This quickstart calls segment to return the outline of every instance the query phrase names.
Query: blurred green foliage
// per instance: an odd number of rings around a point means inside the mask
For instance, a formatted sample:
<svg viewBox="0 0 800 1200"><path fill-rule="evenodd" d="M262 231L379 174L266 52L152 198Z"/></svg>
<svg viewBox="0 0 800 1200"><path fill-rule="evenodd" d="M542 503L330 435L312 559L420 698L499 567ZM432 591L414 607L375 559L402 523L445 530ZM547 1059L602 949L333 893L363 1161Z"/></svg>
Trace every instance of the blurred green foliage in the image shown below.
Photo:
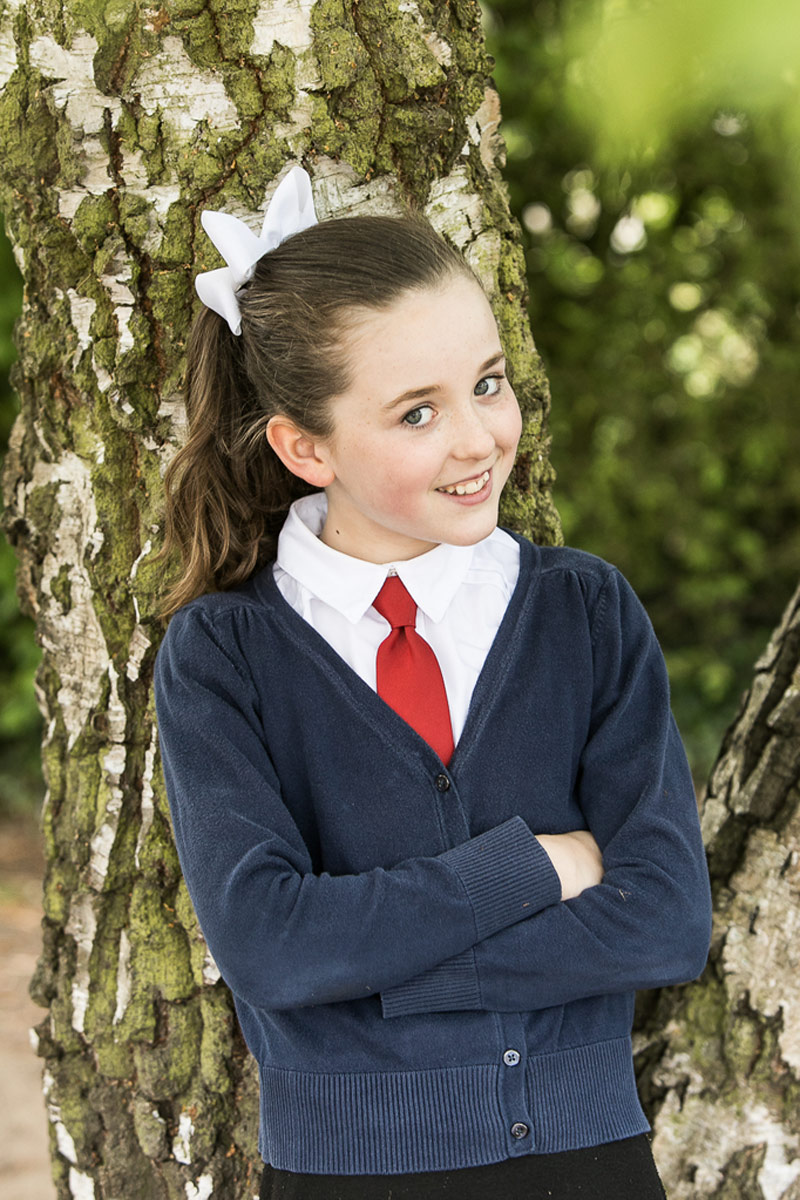
<svg viewBox="0 0 800 1200"><path fill-rule="evenodd" d="M0 533L0 815L29 811L41 800L43 789L39 764L39 745L41 737L41 720L34 694L34 676L41 655L35 640L33 622L20 614L16 596L15 577L16 562L14 551ZM9 369L16 355L12 340L13 324L21 309L22 297L21 280L0 220L0 408L0 456L5 456L10 430L19 408L8 380Z"/></svg>
<svg viewBox="0 0 800 1200"><path fill-rule="evenodd" d="M564 99L594 137L596 153L608 163L636 157L649 158L669 150L676 137L696 130L698 118L718 108L740 110L761 118L761 140L783 159L783 169L795 192L799 181L796 148L800 131L800 77L798 71L800 44L800 5L791 0L659 0L567 0L559 5L569 70Z"/></svg>
<svg viewBox="0 0 800 1200"><path fill-rule="evenodd" d="M505 174L526 241L532 327L550 377L556 494L566 539L615 562L635 586L648 609L666 654L673 686L673 704L698 779L706 774L756 659L800 575L800 433L796 382L800 301L800 222L786 186L787 160L765 111L715 107L713 81L724 78L731 102L737 89L713 55L730 55L763 11L711 0L692 0L693 21L664 40L685 0L659 0L658 5L579 0L498 0L485 12L508 154ZM753 39L745 99L752 99L759 74L773 62ZM715 40L713 16L723 24L741 20L744 25ZM623 16L635 12L636 54ZM702 35L689 54L690 32L703 17ZM646 108L652 141L638 118ZM597 12L611 16L601 30ZM605 56L614 64L613 89Z"/></svg>

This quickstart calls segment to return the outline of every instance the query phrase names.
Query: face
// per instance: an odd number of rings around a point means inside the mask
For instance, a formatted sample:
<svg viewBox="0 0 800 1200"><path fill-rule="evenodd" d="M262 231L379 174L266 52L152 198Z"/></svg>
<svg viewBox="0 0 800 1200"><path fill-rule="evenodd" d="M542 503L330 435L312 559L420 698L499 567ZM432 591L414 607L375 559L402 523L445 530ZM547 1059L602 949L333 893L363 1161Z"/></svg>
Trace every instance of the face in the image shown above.
<svg viewBox="0 0 800 1200"><path fill-rule="evenodd" d="M413 558L442 542L468 546L489 535L497 524L499 496L512 468L522 425L517 400L505 375L505 363L494 317L481 287L467 277L454 277L439 287L406 293L388 310L366 313L346 335L352 383L348 391L332 400L333 434L327 440L314 442L315 451L333 477L326 487L329 511L321 537L328 545L355 557L381 563Z"/></svg>

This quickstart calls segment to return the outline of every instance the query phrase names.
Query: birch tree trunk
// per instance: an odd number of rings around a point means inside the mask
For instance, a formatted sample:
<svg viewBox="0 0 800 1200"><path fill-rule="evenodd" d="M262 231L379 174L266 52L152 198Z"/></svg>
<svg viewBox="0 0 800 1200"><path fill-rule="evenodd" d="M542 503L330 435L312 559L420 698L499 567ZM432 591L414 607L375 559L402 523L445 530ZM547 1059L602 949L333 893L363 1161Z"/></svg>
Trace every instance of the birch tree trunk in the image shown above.
<svg viewBox="0 0 800 1200"><path fill-rule="evenodd" d="M702 979L690 987L662 992L639 1035L640 1079L656 1113L654 1149L671 1200L800 1200L800 592L798 588L756 668L754 681L723 743L703 804L703 824L715 897L715 928L709 965Z"/></svg>
<svg viewBox="0 0 800 1200"><path fill-rule="evenodd" d="M160 771L150 681L160 630L154 616L164 584L152 563L162 530L162 476L182 433L181 372L185 339L195 307L194 271L219 264L198 225L200 207L226 208L257 227L279 176L299 160L311 171L319 216L359 211L392 212L411 202L467 254L493 298L527 424L503 519L546 543L558 539L545 432L547 389L526 323L523 255L498 172L498 99L490 86L476 0L165 0L161 7L122 0L6 0L0 11L2 205L26 286L15 381L22 404L5 470L6 529L20 556L19 593L36 620L44 657L37 684L46 727L43 751L47 785L44 947L32 991L48 1012L38 1027L57 1194L79 1200L237 1200L258 1192L257 1081L234 1019L231 1001L198 931L175 855Z"/></svg>

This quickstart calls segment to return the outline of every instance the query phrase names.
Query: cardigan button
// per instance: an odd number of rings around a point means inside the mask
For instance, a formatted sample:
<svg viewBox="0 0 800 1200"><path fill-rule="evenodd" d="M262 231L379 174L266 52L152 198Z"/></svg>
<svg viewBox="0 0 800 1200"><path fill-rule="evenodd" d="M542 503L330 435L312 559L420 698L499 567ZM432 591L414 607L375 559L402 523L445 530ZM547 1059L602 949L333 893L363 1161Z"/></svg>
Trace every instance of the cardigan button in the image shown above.
<svg viewBox="0 0 800 1200"><path fill-rule="evenodd" d="M448 791L451 785L448 776L441 772L435 779L435 785L440 792L444 792Z"/></svg>
<svg viewBox="0 0 800 1200"><path fill-rule="evenodd" d="M514 1049L507 1049L503 1055L504 1064L510 1067L513 1067L519 1064L521 1057L520 1053Z"/></svg>
<svg viewBox="0 0 800 1200"><path fill-rule="evenodd" d="M517 1139L521 1139L527 1136L529 1132L529 1129L527 1125L521 1122L517 1122L512 1125L510 1131L513 1137Z"/></svg>

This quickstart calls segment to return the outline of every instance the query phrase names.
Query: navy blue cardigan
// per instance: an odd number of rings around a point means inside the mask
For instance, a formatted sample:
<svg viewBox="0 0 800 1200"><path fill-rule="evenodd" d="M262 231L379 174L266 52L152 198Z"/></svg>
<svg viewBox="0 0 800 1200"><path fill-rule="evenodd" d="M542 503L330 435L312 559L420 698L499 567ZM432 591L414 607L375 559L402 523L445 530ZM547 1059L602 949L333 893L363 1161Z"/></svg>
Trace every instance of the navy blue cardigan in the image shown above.
<svg viewBox="0 0 800 1200"><path fill-rule="evenodd" d="M207 943L233 994L244 1036L260 1067L260 1150L266 1162L296 1172L358 1174L452 1169L620 1139L648 1129L634 1087L630 1035L635 990L686 981L703 970L710 938L710 895L692 782L671 712L664 660L644 610L621 574L598 558L567 548L538 548L522 538L519 580L475 688L464 731L448 767L281 597L269 566L236 591L199 597L174 615L157 658L156 695L163 767L181 865ZM562 903L558 877L533 834L569 831L589 827L603 851L604 880L575 899Z"/></svg>

